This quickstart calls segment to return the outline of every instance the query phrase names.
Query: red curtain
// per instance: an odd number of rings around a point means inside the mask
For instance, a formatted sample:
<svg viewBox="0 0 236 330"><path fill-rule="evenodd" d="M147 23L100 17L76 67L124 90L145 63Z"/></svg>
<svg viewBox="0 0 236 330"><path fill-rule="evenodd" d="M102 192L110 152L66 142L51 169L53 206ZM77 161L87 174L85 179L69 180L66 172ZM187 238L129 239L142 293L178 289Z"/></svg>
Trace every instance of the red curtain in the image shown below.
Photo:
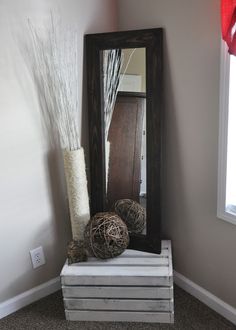
<svg viewBox="0 0 236 330"><path fill-rule="evenodd" d="M236 57L236 0L221 0L221 19L222 35L223 39L227 43L229 50L228 48L229 53L235 55Z"/></svg>

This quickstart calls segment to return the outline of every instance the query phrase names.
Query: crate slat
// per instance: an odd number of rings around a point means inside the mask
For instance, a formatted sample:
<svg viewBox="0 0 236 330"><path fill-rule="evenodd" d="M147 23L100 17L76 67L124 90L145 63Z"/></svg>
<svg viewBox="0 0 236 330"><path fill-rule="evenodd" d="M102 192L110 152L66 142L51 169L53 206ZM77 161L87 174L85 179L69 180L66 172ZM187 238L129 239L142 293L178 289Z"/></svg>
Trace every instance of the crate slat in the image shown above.
<svg viewBox="0 0 236 330"><path fill-rule="evenodd" d="M66 298L122 298L126 298L161 299L171 299L173 296L173 287L144 287L136 286L130 287L100 286L101 287L95 286L62 286L63 296Z"/></svg>
<svg viewBox="0 0 236 330"><path fill-rule="evenodd" d="M82 265L84 266L68 266L64 271L63 276L76 276L80 277L93 275L91 276L144 276L148 277L157 276L168 276L169 272L169 266L164 266L154 267L146 265L138 265L134 264L132 265L128 265L122 266L118 268L116 267L112 267L104 265L98 267L95 265L94 267L88 266Z"/></svg>
<svg viewBox="0 0 236 330"><path fill-rule="evenodd" d="M112 259L102 260L97 259L93 258L89 258L89 260L85 262L76 263L71 265L71 267L78 267L99 266L119 266L117 267L124 266L149 266L153 267L164 266L168 266L169 264L169 259L166 257L157 258L151 257L147 257L136 256L135 258L130 256L125 256L127 257L117 257Z"/></svg>
<svg viewBox="0 0 236 330"><path fill-rule="evenodd" d="M88 285L97 286L104 285L113 286L117 285L122 286L173 286L173 278L169 276L132 276L93 276L62 276L61 281L63 285Z"/></svg>
<svg viewBox="0 0 236 330"><path fill-rule="evenodd" d="M85 298L81 299L71 298L65 298L64 303L65 309L70 310L117 310L126 311L142 311L169 312L173 311L173 300L147 300L141 299L143 300L133 299L109 299L105 298L97 299L91 299Z"/></svg>
<svg viewBox="0 0 236 330"><path fill-rule="evenodd" d="M174 323L174 314L170 312L135 312L113 311L85 311L65 310L66 319L72 321L95 321L126 322L145 322L152 323L150 322L161 323Z"/></svg>

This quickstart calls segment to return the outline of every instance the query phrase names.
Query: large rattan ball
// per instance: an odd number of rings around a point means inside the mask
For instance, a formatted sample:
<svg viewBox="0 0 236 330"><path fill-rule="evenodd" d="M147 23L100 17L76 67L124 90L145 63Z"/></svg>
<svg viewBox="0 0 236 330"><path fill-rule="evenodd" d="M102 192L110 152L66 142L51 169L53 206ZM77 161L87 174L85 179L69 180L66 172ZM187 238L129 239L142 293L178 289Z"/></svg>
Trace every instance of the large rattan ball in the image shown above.
<svg viewBox="0 0 236 330"><path fill-rule="evenodd" d="M146 209L138 203L137 202L130 199L123 199L116 201L116 202L114 206L115 213L117 213L126 224L128 228L129 233L132 233L137 234L142 233L143 229L145 228L146 222Z"/></svg>
<svg viewBox="0 0 236 330"><path fill-rule="evenodd" d="M85 243L91 254L98 258L105 259L115 257L121 254L127 247L129 243L129 236L127 226L117 214L110 212L97 213L97 214L91 218L85 229L84 238Z"/></svg>

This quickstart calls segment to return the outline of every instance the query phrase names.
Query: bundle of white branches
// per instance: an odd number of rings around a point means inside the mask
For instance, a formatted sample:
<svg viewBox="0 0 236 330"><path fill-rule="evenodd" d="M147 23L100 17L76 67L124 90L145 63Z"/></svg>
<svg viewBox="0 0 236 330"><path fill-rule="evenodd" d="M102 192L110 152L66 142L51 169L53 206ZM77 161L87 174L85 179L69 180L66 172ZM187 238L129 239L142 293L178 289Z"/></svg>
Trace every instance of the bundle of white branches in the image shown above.
<svg viewBox="0 0 236 330"><path fill-rule="evenodd" d="M75 150L80 148L79 121L79 117L78 113L79 107L79 96L78 89L79 81L78 62L79 58L78 49L78 40L76 32L71 30L62 30L61 25L57 26L51 16L51 25L46 38L42 38L29 20L29 26L31 34L33 54L33 63L34 77L37 81L37 85L41 87L40 95L44 100L44 107L42 110L43 118L49 128L54 130L59 136L62 149Z"/></svg>
<svg viewBox="0 0 236 330"><path fill-rule="evenodd" d="M63 150L64 166L69 204L72 233L73 239L83 239L83 233L86 225L90 218L90 212L84 154L83 149L80 144L79 123L79 95L78 91L79 81L78 63L79 59L78 48L77 34L71 30L67 30L55 25L51 16L51 25L46 38L42 38L29 21L29 26L32 40L33 58L32 70L40 98L40 108L44 125L47 128L49 137L53 133L59 136L60 144Z"/></svg>

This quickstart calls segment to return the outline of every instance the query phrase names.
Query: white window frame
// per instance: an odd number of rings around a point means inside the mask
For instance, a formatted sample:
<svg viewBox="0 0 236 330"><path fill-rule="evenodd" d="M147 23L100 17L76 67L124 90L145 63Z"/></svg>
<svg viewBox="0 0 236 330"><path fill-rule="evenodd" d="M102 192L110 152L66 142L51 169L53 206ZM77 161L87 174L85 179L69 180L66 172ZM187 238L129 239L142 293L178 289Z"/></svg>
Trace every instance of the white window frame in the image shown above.
<svg viewBox="0 0 236 330"><path fill-rule="evenodd" d="M224 220L236 225L236 215L231 214L225 210L226 190L226 183L227 161L227 147L228 125L228 115L229 93L230 56L227 51L226 43L222 41L221 46L221 57L220 80L220 97L219 101L220 105L219 120L219 141L218 164L218 186L217 209L217 217Z"/></svg>

